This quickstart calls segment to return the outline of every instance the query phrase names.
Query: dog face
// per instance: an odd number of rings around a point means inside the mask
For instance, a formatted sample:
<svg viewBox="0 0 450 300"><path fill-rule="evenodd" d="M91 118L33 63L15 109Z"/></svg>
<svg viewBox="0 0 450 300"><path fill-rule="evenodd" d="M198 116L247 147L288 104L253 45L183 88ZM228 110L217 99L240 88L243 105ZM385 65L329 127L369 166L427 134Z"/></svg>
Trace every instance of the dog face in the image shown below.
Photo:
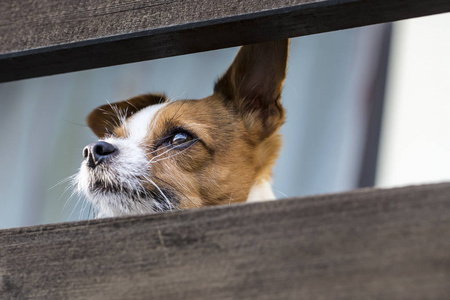
<svg viewBox="0 0 450 300"><path fill-rule="evenodd" d="M86 195L98 212L99 217L155 212L245 201L250 198L270 198L274 196L266 186L271 176L271 170L281 146L281 140L277 131L284 121L285 114L280 102L281 91L286 71L288 40L242 46L234 61L227 71L217 82L211 96L197 100L181 100L170 102L162 95L147 94L97 108L87 117L87 124L101 140L85 147L83 151L84 160L76 179L79 192Z"/></svg>

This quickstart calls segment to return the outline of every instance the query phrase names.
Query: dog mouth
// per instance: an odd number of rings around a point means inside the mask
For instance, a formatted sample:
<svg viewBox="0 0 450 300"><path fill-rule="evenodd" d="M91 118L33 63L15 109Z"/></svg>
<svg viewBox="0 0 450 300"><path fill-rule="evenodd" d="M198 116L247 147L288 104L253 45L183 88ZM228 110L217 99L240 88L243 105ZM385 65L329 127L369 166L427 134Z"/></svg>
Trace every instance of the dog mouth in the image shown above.
<svg viewBox="0 0 450 300"><path fill-rule="evenodd" d="M111 183L107 183L104 181L97 179L90 184L89 188L92 195L97 198L100 197L110 199L116 199L121 206L128 207L139 205L146 207L149 212L163 212L177 209L174 193L167 189L160 187L153 189L144 189L141 184L140 187L135 189L122 185Z"/></svg>
<svg viewBox="0 0 450 300"><path fill-rule="evenodd" d="M95 180L90 186L91 193L98 194L106 194L104 195L111 194L116 195L123 194L127 196L132 199L146 199L150 197L148 196L153 196L154 193L152 191L138 190L131 189L126 187L115 184L107 183L103 181L99 180Z"/></svg>

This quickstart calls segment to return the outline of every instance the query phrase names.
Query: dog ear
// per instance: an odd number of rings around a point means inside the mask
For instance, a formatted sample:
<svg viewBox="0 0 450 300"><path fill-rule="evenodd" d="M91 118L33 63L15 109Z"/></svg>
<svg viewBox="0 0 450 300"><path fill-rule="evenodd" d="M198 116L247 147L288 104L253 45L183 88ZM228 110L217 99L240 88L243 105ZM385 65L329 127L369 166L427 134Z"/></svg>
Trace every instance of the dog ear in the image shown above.
<svg viewBox="0 0 450 300"><path fill-rule="evenodd" d="M266 138L275 132L284 123L285 113L280 101L282 87L286 74L289 40L283 40L265 43L243 46L238 53L234 61L227 71L217 82L213 91L225 97L226 105L238 111L243 120L248 131L262 139Z"/></svg>
<svg viewBox="0 0 450 300"><path fill-rule="evenodd" d="M162 103L166 102L166 97L164 95L156 94L146 94L131 98L131 99L101 106L92 111L87 118L87 124L91 129L99 138L103 138L106 134L111 134L115 128L121 125L123 121L140 110L151 105Z"/></svg>

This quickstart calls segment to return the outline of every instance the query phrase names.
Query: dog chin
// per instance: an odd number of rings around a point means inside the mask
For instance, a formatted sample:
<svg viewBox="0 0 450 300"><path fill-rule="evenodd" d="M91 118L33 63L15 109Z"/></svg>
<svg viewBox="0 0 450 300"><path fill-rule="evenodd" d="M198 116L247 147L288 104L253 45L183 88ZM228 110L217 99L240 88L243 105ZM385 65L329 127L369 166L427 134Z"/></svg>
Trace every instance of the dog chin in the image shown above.
<svg viewBox="0 0 450 300"><path fill-rule="evenodd" d="M83 163L75 179L78 193L87 197L97 211L97 218L108 217L113 217L127 215L133 215L160 212L176 209L166 196L169 192L164 193L158 190L153 191L144 189L141 181L137 176L123 180L127 176L122 176L113 173L107 165L98 166L93 170L90 169Z"/></svg>

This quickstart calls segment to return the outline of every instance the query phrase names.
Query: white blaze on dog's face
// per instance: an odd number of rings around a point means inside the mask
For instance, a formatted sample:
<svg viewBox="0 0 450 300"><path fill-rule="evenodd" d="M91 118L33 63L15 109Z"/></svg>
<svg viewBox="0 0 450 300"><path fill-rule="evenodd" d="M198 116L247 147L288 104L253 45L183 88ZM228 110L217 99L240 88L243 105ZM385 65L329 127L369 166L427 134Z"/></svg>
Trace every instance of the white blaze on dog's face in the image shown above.
<svg viewBox="0 0 450 300"><path fill-rule="evenodd" d="M272 167L277 157L281 144L278 128L284 123L285 114L280 102L282 86L285 77L288 48L288 40L243 46L230 67L216 84L213 95L200 100L182 100L169 102L161 95L142 95L125 101L99 107L88 116L87 122L96 135L100 137L100 141L86 146L83 152L85 158L77 176L78 190L86 195L97 210L99 216L115 216L242 202L250 198L272 198L273 194L267 185L270 180Z"/></svg>

